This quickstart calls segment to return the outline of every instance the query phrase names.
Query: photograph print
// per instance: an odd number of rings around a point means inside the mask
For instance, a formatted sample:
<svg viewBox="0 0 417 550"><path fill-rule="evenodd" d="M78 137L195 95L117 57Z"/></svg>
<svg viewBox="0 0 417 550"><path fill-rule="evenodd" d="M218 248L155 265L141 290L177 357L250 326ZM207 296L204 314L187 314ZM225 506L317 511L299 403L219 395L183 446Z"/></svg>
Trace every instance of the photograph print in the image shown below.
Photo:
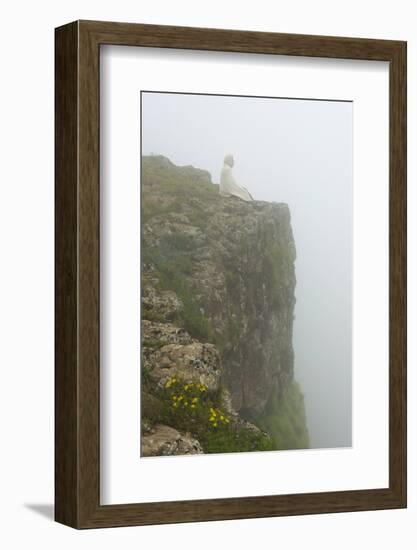
<svg viewBox="0 0 417 550"><path fill-rule="evenodd" d="M352 216L353 212L352 135L353 104L349 101L302 98L259 97L142 91L140 176L141 198L141 310L140 421L141 457L247 452L268 452L352 447Z"/></svg>

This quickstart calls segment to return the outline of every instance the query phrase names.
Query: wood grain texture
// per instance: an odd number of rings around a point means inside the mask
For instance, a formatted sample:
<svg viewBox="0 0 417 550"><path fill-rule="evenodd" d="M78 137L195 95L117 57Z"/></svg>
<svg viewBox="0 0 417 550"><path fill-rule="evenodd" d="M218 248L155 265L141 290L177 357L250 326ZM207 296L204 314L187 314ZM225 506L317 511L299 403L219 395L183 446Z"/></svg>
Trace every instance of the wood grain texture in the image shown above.
<svg viewBox="0 0 417 550"><path fill-rule="evenodd" d="M78 144L77 112L78 108L78 68L77 55L78 25L74 23L67 26L64 32L56 32L55 73L55 207L55 516L56 520L69 525L77 525L78 487L78 473L77 448L79 444L77 423L78 399L77 385L78 381L77 296L77 252L78 230L77 224Z"/></svg>
<svg viewBox="0 0 417 550"><path fill-rule="evenodd" d="M406 374L407 356L407 187L407 95L406 78L407 66L406 43L400 48L396 48L390 63L390 174L389 201L389 362L390 389L389 400L389 424L390 450L389 454L390 488L406 504L407 479L406 474L407 442L406 416L407 408Z"/></svg>
<svg viewBox="0 0 417 550"><path fill-rule="evenodd" d="M56 520L76 528L89 528L245 518L396 508L406 507L406 46L405 42L240 31L116 23L79 21L56 29L56 402ZM100 387L99 326L100 312L99 249L100 162L99 155L100 130L99 123L99 57L101 44L109 44L315 57L388 61L390 65L390 301L389 430L389 488L322 493L121 505L100 505L99 489L100 485L100 414L99 391Z"/></svg>

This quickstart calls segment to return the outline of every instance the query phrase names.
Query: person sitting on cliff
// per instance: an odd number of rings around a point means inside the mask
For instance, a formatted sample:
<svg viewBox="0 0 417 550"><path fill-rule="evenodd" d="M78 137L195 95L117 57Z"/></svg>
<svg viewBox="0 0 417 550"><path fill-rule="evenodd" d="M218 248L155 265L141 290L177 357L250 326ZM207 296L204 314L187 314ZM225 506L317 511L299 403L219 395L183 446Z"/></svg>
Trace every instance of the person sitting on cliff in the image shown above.
<svg viewBox="0 0 417 550"><path fill-rule="evenodd" d="M221 174L219 190L222 196L227 197L235 196L243 200L249 202L254 200L246 188L240 186L235 180L232 172L232 168L234 165L233 155L229 154L224 157L224 162Z"/></svg>

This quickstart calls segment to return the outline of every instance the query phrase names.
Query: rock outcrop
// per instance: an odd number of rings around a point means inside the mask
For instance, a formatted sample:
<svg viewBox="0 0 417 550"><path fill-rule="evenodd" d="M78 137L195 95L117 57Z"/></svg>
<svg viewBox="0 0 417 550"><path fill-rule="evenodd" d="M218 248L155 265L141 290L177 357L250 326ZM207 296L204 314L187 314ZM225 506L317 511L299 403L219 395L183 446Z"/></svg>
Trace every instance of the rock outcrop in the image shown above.
<svg viewBox="0 0 417 550"><path fill-rule="evenodd" d="M143 456L163 456L174 455L199 454L203 453L200 443L188 434L182 434L176 430L170 427L157 424L151 428L142 436L142 452Z"/></svg>
<svg viewBox="0 0 417 550"><path fill-rule="evenodd" d="M225 198L220 196L208 173L191 167L177 167L164 157L152 156L142 158L142 337L143 365L149 390L162 390L170 379L176 378L202 385L210 392L222 391L221 404L235 424L260 431L252 422L266 414L272 398L276 401L293 382L294 355L292 342L295 278L295 246L291 227L289 210L287 204L256 201L246 203L235 197Z"/></svg>

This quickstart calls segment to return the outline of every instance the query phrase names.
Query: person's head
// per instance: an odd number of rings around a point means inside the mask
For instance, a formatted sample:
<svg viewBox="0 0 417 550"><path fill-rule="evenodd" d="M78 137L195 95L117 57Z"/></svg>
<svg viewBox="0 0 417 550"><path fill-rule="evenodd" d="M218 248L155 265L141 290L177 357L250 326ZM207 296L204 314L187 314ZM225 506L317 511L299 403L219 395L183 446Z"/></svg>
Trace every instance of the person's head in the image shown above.
<svg viewBox="0 0 417 550"><path fill-rule="evenodd" d="M232 167L234 166L234 162L233 155L229 154L225 156L224 160L224 164L228 165L228 166Z"/></svg>

